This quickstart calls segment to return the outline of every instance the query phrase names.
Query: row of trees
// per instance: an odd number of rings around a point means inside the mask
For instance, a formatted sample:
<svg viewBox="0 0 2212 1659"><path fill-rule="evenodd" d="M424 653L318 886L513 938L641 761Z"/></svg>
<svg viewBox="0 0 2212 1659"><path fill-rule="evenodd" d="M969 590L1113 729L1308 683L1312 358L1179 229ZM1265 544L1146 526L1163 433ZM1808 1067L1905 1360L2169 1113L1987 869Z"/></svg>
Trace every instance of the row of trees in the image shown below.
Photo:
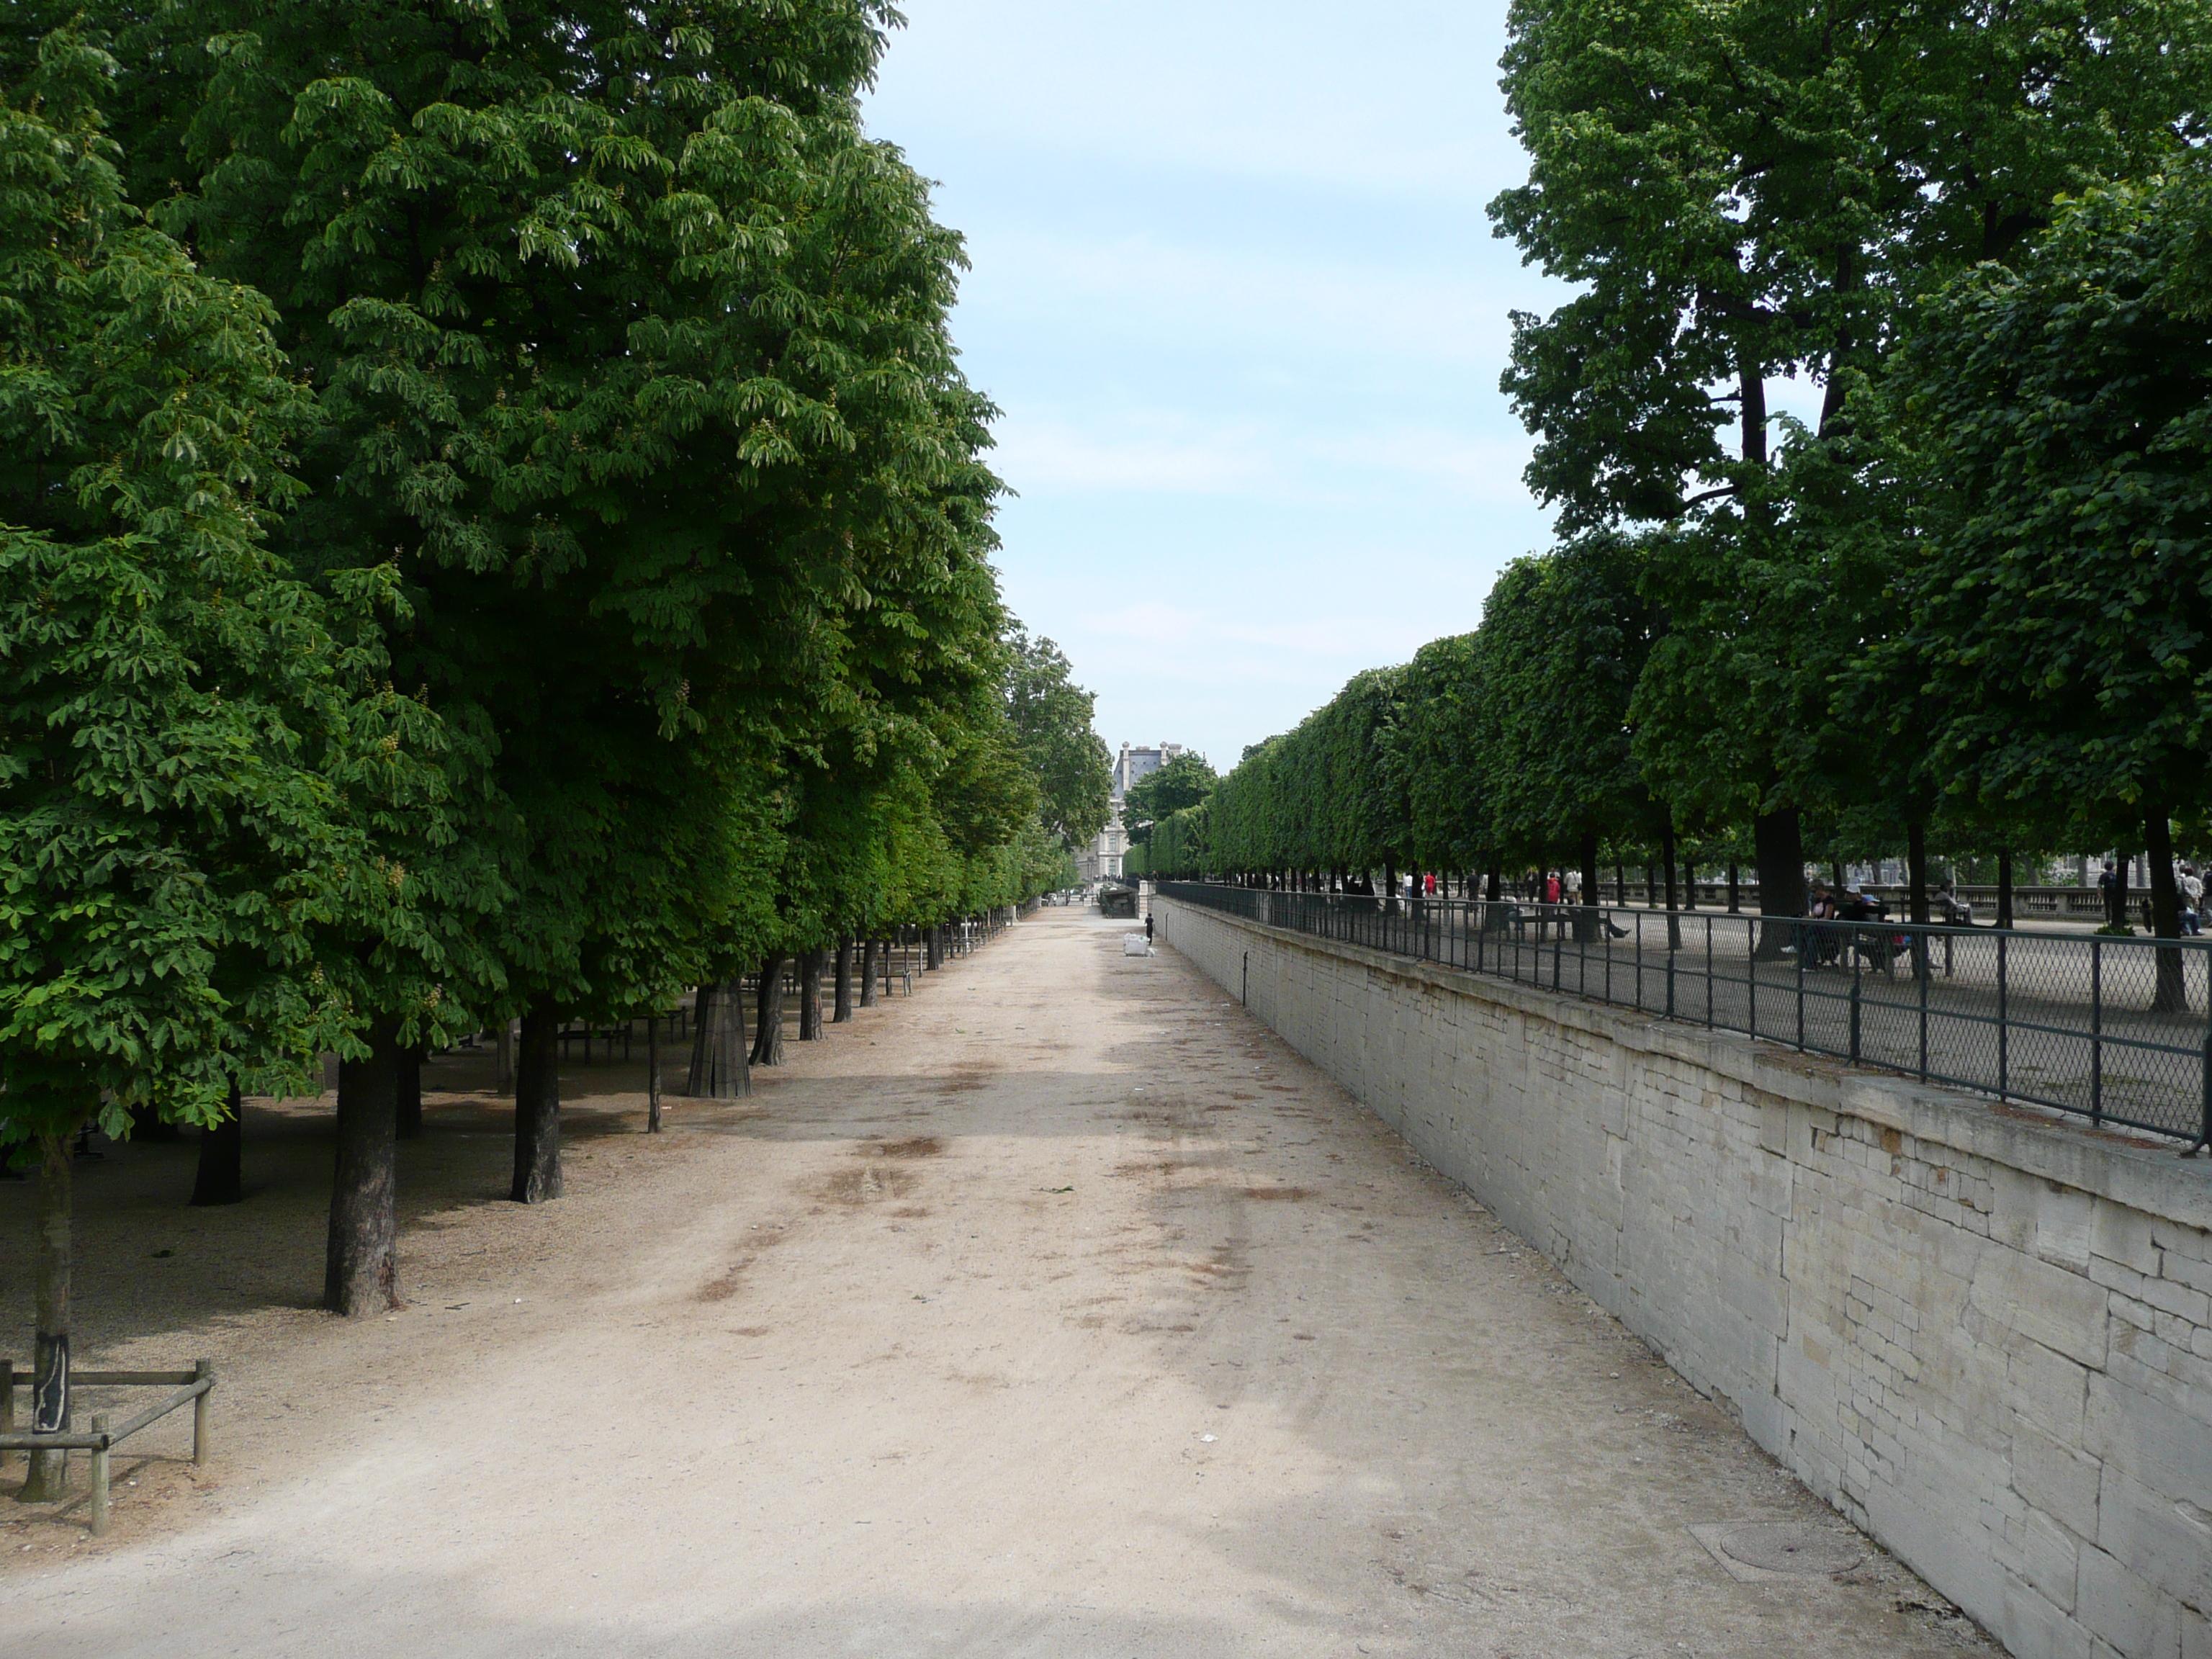
<svg viewBox="0 0 2212 1659"><path fill-rule="evenodd" d="M1537 440L1528 481L1559 514L1560 544L1508 568L1473 634L1434 642L1404 667L1361 677L1297 731L1251 753L1205 806L1153 836L1158 871L1360 872L1395 865L1481 871L1525 860L1581 865L1591 891L1598 862L1689 838L1756 864L1762 909L1800 914L1809 856L1907 853L1922 921L1929 838L1961 854L2115 844L2149 852L2155 931L2179 930L2171 851L2212 805L2212 313L2205 274L2212 192L2200 151L2212 95L2212 15L2187 6L1820 8L1526 0L1516 9L1504 85L1533 169L1492 207L1498 229L1578 293L1549 316L1518 315L1505 390ZM1817 422L1769 415L1768 386L1784 376L1820 386Z"/></svg>
<svg viewBox="0 0 2212 1659"><path fill-rule="evenodd" d="M1005 905L1073 878L1066 850L1105 821L1109 761L1060 653L1013 625L995 588L987 402L962 379L946 326L963 252L896 150L865 135L857 107L895 15L875 0L644 0L312 7L244 0L178 0L164 6L18 7L0 66L0 1152L42 1168L38 1420L66 1410L67 1142L81 1125L234 1121L241 1094L311 1091L317 1054L341 1054L325 1298L340 1313L380 1310L394 1296L393 1141L404 1073L428 1047L519 1018L514 1198L535 1203L561 1192L556 1033L566 1020L623 1018L831 943Z"/></svg>

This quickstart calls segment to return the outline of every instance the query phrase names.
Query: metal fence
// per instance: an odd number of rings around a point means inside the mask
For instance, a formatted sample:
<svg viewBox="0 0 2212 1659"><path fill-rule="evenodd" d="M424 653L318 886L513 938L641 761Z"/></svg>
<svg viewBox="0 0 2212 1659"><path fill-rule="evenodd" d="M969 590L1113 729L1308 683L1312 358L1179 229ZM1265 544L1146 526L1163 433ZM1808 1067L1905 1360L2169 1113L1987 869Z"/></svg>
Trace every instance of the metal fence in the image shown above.
<svg viewBox="0 0 2212 1659"><path fill-rule="evenodd" d="M2212 1139L2212 939L2163 940L1601 907L1542 906L1508 901L1403 900L1278 891L1210 884L1160 883L1160 895L1268 925L1785 1043L1798 1049L2192 1141L2192 1152Z"/></svg>

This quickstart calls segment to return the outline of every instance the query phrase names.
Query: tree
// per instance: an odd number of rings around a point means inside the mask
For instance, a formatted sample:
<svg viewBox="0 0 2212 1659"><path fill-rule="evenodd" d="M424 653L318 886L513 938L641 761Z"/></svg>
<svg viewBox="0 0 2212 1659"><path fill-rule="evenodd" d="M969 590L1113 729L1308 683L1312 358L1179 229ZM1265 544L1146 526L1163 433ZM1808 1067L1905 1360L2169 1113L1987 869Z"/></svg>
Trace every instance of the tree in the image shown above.
<svg viewBox="0 0 2212 1659"><path fill-rule="evenodd" d="M2198 7L2158 5L1814 9L1776 0L1717 12L1674 1L1522 0L1505 61L1509 103L1532 159L1530 182L1493 204L1494 221L1548 270L1584 290L1547 319L1520 315L1504 387L1540 441L1528 477L1570 530L1643 519L1679 526L1649 592L1666 625L1639 696L1639 750L1662 793L1721 820L1752 816L1766 910L1802 908L1802 810L1818 802L1832 774L1823 732L1829 680L1863 634L1858 541L1839 556L1823 532L1855 515L1801 514L1803 473L1772 454L1765 386L1773 375L1807 374L1825 385L1823 416L1797 445L1836 441L1853 377L1879 364L1909 297L1978 259L2013 258L2065 191L2177 155L2197 128L2212 21Z"/></svg>
<svg viewBox="0 0 2212 1659"><path fill-rule="evenodd" d="M1581 870L1586 902L1597 893L1599 844L1604 837L1639 839L1654 830L1672 848L1671 809L1649 794L1632 751L1631 702L1651 651L1655 623L1643 594L1648 549L1639 541L1609 532L1589 532L1540 557L1526 558L1508 568L1491 592L1475 641L1483 716L1475 747L1495 848L1563 866L1571 849Z"/></svg>
<svg viewBox="0 0 2212 1659"><path fill-rule="evenodd" d="M1054 642L1017 627L1008 632L1007 712L1015 742L1040 792L1042 823L1068 848L1092 842L1111 816L1112 756L1092 726L1096 696L1073 684L1071 664Z"/></svg>
<svg viewBox="0 0 2212 1659"><path fill-rule="evenodd" d="M272 308L256 293L203 274L127 204L97 104L112 64L73 32L40 40L36 67L0 101L0 1148L35 1150L41 1172L33 1428L61 1429L69 1413L70 1134L90 1119L125 1137L136 1107L204 1127L222 1121L240 1091L307 1091L313 1055L346 1041L347 1009L313 954L316 928L339 913L368 851L344 792L376 793L378 771L405 763L386 696L356 697L348 688L381 672L381 660L331 632L323 604L265 545L273 515L296 496L287 451L313 413L271 339ZM25 1496L54 1496L60 1464L39 1454Z"/></svg>
<svg viewBox="0 0 2212 1659"><path fill-rule="evenodd" d="M998 615L988 568L988 405L960 380L945 326L961 250L896 153L863 137L854 98L875 65L888 13L861 0L803 0L799 5L532 3L468 11L427 3L319 10L241 0L184 0L127 30L146 165L184 176L162 210L211 269L266 283L327 413L306 464L315 494L285 544L303 568L333 574L396 557L407 604L386 619L396 683L416 690L449 731L449 790L469 819L453 847L492 859L501 899L482 880L448 884L483 957L450 967L445 1007L524 1020L513 1197L532 1202L559 1194L558 1096L549 1058L560 1021L656 1007L680 974L726 964L727 886L685 884L680 849L716 844L712 812L799 787L824 764L892 765L942 674L957 696L985 665ZM365 1133L381 1137L386 1075L415 1006L408 987L367 984L374 1066L361 1080ZM780 915L817 915L786 894Z"/></svg>
<svg viewBox="0 0 2212 1659"><path fill-rule="evenodd" d="M1917 713L1932 729L1929 769L1974 805L2065 803L2141 825L2151 858L2154 932L2179 935L2170 823L2208 803L2203 758L2212 741L2212 324L2203 273L2212 232L2212 185L2193 167L2163 179L2094 190L2068 210L2015 270L1984 265L1929 300L1897 361L1892 392L1917 460L1917 555L1906 571L1910 628L1870 656L1868 672L1921 682ZM2158 1005L2182 1006L2179 956L2162 966Z"/></svg>
<svg viewBox="0 0 2212 1659"><path fill-rule="evenodd" d="M1188 752L1176 756L1124 791L1123 814L1133 844L1142 844L1148 836L1148 825L1182 809L1197 805L1211 793L1218 779L1203 756Z"/></svg>

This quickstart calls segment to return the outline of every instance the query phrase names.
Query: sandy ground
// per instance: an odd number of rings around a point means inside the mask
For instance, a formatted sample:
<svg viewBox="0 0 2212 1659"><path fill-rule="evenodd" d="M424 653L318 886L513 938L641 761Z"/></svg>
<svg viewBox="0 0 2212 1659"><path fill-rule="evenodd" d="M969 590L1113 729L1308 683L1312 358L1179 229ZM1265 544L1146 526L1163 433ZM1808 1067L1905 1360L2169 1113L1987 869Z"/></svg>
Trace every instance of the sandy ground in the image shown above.
<svg viewBox="0 0 2212 1659"><path fill-rule="evenodd" d="M328 1122L312 1105L253 1116L246 1206L189 1212L190 1146L120 1147L82 1179L82 1364L218 1362L216 1458L192 1472L181 1417L119 1465L114 1530L89 1540L82 1510L0 1505L0 1653L122 1655L1119 1655L1915 1656L1996 1651L1915 1580L1839 1522L1553 1271L1174 954L1123 957L1123 924L1051 908L757 1079L749 1103L674 1103L668 1134L643 1135L639 1063L569 1068L568 1197L532 1211L501 1202L509 1146L478 1059L440 1061L426 1138L404 1148L405 1312L348 1324L315 1312ZM1741 1583L1689 1528L1758 1521L1812 1523L1856 1566ZM8 1329L27 1331L27 1192L0 1188Z"/></svg>

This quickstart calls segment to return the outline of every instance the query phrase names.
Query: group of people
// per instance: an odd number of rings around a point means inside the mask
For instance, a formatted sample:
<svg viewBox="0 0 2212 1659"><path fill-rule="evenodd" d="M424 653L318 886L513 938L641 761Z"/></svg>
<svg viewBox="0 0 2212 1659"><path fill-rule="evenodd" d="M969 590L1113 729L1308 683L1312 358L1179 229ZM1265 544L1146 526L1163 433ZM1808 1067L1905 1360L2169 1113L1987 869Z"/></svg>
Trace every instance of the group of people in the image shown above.
<svg viewBox="0 0 2212 1659"><path fill-rule="evenodd" d="M2179 932L2185 936L2200 936L2205 883L2202 874L2191 861L2177 861L2174 866L2174 879L2178 901ZM2103 896L2107 925L2124 927L2128 926L2127 907L2130 887L2126 874L2116 867L2114 860L2106 859L2096 883Z"/></svg>

